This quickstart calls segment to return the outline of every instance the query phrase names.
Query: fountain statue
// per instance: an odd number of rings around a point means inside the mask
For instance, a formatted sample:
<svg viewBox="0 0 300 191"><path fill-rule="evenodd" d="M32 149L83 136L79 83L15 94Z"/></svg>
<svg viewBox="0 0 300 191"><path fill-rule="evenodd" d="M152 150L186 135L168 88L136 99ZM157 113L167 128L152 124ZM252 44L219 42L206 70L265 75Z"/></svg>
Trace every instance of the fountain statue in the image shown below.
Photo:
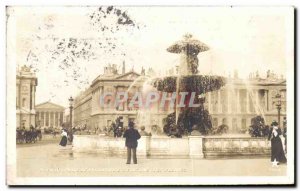
<svg viewBox="0 0 300 191"><path fill-rule="evenodd" d="M166 50L169 52L179 54L181 55L181 62L179 67L181 76L182 75L188 75L197 74L198 72L198 60L197 55L201 52L208 51L209 47L205 44L199 41L200 40L193 39L191 34L187 34L185 35L184 36L184 40L179 41L172 45Z"/></svg>
<svg viewBox="0 0 300 191"><path fill-rule="evenodd" d="M179 41L172 45L166 50L169 52L179 54L181 55L181 62L178 69L178 76L170 76L162 78L157 78L153 81L153 85L158 91L167 92L176 92L177 96L176 103L180 100L179 92L188 92L185 101L185 107L175 107L175 111L167 116L164 120L164 132L169 135L180 137L185 134L189 134L193 130L197 130L202 134L208 134L212 132L212 127L211 118L208 111L204 108L205 96L206 92L216 91L225 85L225 78L220 76L216 76L200 75L198 71L198 60L197 55L202 52L210 50L208 46L198 40L194 39L192 35L189 34L185 35L183 40ZM189 107L189 99L194 99L195 96L195 101L198 107Z"/></svg>

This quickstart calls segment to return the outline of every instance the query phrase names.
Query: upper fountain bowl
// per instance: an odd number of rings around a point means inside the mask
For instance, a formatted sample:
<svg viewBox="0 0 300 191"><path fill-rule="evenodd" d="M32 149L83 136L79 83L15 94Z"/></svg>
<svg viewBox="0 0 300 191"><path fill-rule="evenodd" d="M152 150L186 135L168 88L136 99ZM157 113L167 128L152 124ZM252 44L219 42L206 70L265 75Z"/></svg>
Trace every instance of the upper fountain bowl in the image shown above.
<svg viewBox="0 0 300 191"><path fill-rule="evenodd" d="M191 34L186 34L185 36L184 34L184 39L176 42L168 48L167 49L168 52L180 54L180 53L195 54L197 55L198 53L208 51L209 49L209 47L204 43L196 39L195 40Z"/></svg>

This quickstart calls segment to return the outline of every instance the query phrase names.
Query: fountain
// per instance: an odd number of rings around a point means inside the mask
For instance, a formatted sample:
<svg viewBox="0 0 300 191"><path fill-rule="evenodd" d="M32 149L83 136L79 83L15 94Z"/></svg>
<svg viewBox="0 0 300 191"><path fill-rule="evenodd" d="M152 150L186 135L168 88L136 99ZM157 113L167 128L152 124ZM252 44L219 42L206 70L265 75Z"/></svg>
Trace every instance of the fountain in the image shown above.
<svg viewBox="0 0 300 191"><path fill-rule="evenodd" d="M263 156L270 154L270 148L269 141L262 137L242 137L222 136L218 137L210 136L201 136L213 134L216 129L213 129L210 115L208 111L204 106L205 98L206 93L218 90L225 85L225 78L220 76L198 74L198 60L197 55L202 52L209 50L208 46L189 35L185 35L184 40L177 42L166 50L172 53L181 54L181 60L178 75L174 75L161 77L154 77L142 76L135 80L133 84L128 88L127 93L134 90L134 86L142 83L142 94L146 96L148 92L165 93L176 93L175 102L175 106L168 110L164 110L162 115L156 106L148 108L139 108L137 112L137 126L152 132L152 136L145 135L141 137L138 144L137 153L140 157L146 157L150 156L159 157L179 157L202 158L224 156L254 156L252 155ZM124 139L97 135L76 135L73 144L73 149L77 152L94 152L106 155L120 155L125 156L126 150L124 146ZM171 137L161 136L161 132L162 128L159 128L158 122L163 122L163 132ZM257 120L253 120L253 124L257 124L261 127L262 118L257 118ZM229 81L229 92L234 93L233 83ZM196 107L190 107L190 100L194 100ZM186 93L182 103L182 92ZM259 145L259 149L253 150L255 145ZM184 107L176 107L179 105L184 105ZM182 137L179 139L174 139L174 137ZM250 148L252 152L249 153Z"/></svg>
<svg viewBox="0 0 300 191"><path fill-rule="evenodd" d="M179 67L179 75L166 77L157 79L157 78L153 81L153 85L158 91L167 92L176 92L177 97L176 100L176 105L180 99L179 92L188 92L185 101L185 107L181 108L175 107L175 111L167 116L164 120L164 131L167 135L175 132L179 137L192 131L192 127L197 130L202 134L209 134L212 130L211 118L208 111L204 108L203 104L205 101L205 93L217 90L225 85L225 78L220 76L200 75L198 71L198 60L197 55L202 52L210 50L208 46L198 40L194 39L192 35L188 34L185 35L183 40L177 42L169 47L166 51L173 53L180 54L181 60ZM189 100L192 98L194 92L196 100L195 99L196 104L199 104L199 107L188 107Z"/></svg>

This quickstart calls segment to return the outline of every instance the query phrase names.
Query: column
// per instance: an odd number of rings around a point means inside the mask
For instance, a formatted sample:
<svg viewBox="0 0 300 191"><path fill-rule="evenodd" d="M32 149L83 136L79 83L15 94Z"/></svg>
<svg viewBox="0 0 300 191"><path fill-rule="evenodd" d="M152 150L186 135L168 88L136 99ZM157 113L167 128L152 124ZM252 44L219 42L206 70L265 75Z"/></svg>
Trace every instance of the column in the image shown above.
<svg viewBox="0 0 300 191"><path fill-rule="evenodd" d="M37 119L41 122L39 123L40 127L42 123L41 121L42 117L40 116L42 116L42 112L39 112L39 119Z"/></svg>
<svg viewBox="0 0 300 191"><path fill-rule="evenodd" d="M259 103L260 105L259 101L258 92L260 90L256 89L258 90L255 90L255 108L257 113L261 113L260 111L260 107Z"/></svg>
<svg viewBox="0 0 300 191"><path fill-rule="evenodd" d="M115 105L115 101L113 101L111 107L110 105L110 110L115 111L116 111ZM114 99L116 97L117 91L118 91L117 86L113 86L114 88Z"/></svg>
<svg viewBox="0 0 300 191"><path fill-rule="evenodd" d="M18 108L21 108L22 104L21 106L21 79L20 82L18 85L18 89L17 93L18 99ZM20 119L20 125L21 123L21 117ZM21 128L21 125L20 126Z"/></svg>
<svg viewBox="0 0 300 191"><path fill-rule="evenodd" d="M44 118L43 119L43 126L46 126L46 112L44 110L43 114Z"/></svg>
<svg viewBox="0 0 300 191"><path fill-rule="evenodd" d="M31 93L32 97L32 101L31 104L32 102L32 107L30 108L35 109L35 87L36 86L32 85L32 92Z"/></svg>
<svg viewBox="0 0 300 191"><path fill-rule="evenodd" d="M61 122L61 117L60 112L56 113L58 114L58 125L56 126L60 126L61 125L60 120Z"/></svg>
<svg viewBox="0 0 300 191"><path fill-rule="evenodd" d="M39 126L41 126L41 118L42 112L37 112L39 113L39 117L35 120L37 121ZM37 124L36 123L36 125L37 125Z"/></svg>
<svg viewBox="0 0 300 191"><path fill-rule="evenodd" d="M39 116L39 112L36 112L35 115L35 121L34 119L36 126L38 124Z"/></svg>
<svg viewBox="0 0 300 191"><path fill-rule="evenodd" d="M29 98L28 103L29 101L29 107L28 107L30 111L30 116L29 116L31 119L31 110L33 109L32 105L33 107L33 96L32 91L33 87L31 83L29 85ZM31 123L32 122L29 122L29 126Z"/></svg>
<svg viewBox="0 0 300 191"><path fill-rule="evenodd" d="M223 112L221 110L221 97L220 93L221 93L219 89L218 92L218 113L219 113Z"/></svg>
<svg viewBox="0 0 300 191"><path fill-rule="evenodd" d="M49 110L48 115L48 125L50 128L51 124L51 112Z"/></svg>
<svg viewBox="0 0 300 191"><path fill-rule="evenodd" d="M54 117L54 126L56 127L57 126L56 121L56 116L57 112L55 112L53 113Z"/></svg>
<svg viewBox="0 0 300 191"><path fill-rule="evenodd" d="M52 125L51 124L51 112L48 112L48 126Z"/></svg>
<svg viewBox="0 0 300 191"><path fill-rule="evenodd" d="M100 96L102 96L102 88L100 87L98 87L96 91L96 102L100 102ZM102 110L103 110L104 106L103 108L103 105L101 106L96 109L98 112ZM96 105L98 106L100 104L97 103Z"/></svg>
<svg viewBox="0 0 300 191"><path fill-rule="evenodd" d="M230 97L230 93L231 92L227 91L227 110L230 115L231 111L231 106Z"/></svg>
<svg viewBox="0 0 300 191"><path fill-rule="evenodd" d="M211 106L211 92L208 92L208 107L209 113L212 113Z"/></svg>
<svg viewBox="0 0 300 191"><path fill-rule="evenodd" d="M54 125L53 120L53 112L51 112L50 115L50 124L52 124L52 127Z"/></svg>
<svg viewBox="0 0 300 191"><path fill-rule="evenodd" d="M250 103L249 105L250 102L249 97L249 93L247 89L246 91L246 112L249 113L250 113Z"/></svg>
<svg viewBox="0 0 300 191"><path fill-rule="evenodd" d="M269 103L268 105L268 90L265 90L264 99L265 97L265 111L266 111L270 110L268 108Z"/></svg>
<svg viewBox="0 0 300 191"><path fill-rule="evenodd" d="M58 128L60 124L59 123L59 112L56 112L57 116L57 126Z"/></svg>
<svg viewBox="0 0 300 191"><path fill-rule="evenodd" d="M240 113L241 112L240 103L240 89L237 89L237 113Z"/></svg>

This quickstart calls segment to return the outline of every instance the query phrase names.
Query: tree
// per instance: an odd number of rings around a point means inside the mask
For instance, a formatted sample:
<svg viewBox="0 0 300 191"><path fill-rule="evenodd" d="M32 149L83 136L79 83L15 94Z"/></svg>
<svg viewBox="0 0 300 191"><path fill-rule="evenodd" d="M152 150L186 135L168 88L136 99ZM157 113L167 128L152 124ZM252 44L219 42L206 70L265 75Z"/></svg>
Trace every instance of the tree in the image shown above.
<svg viewBox="0 0 300 191"><path fill-rule="evenodd" d="M251 136L252 137L264 137L268 136L269 132L269 128L266 124L265 126L264 118L261 116L257 116L251 119L251 124L249 128L249 133Z"/></svg>

